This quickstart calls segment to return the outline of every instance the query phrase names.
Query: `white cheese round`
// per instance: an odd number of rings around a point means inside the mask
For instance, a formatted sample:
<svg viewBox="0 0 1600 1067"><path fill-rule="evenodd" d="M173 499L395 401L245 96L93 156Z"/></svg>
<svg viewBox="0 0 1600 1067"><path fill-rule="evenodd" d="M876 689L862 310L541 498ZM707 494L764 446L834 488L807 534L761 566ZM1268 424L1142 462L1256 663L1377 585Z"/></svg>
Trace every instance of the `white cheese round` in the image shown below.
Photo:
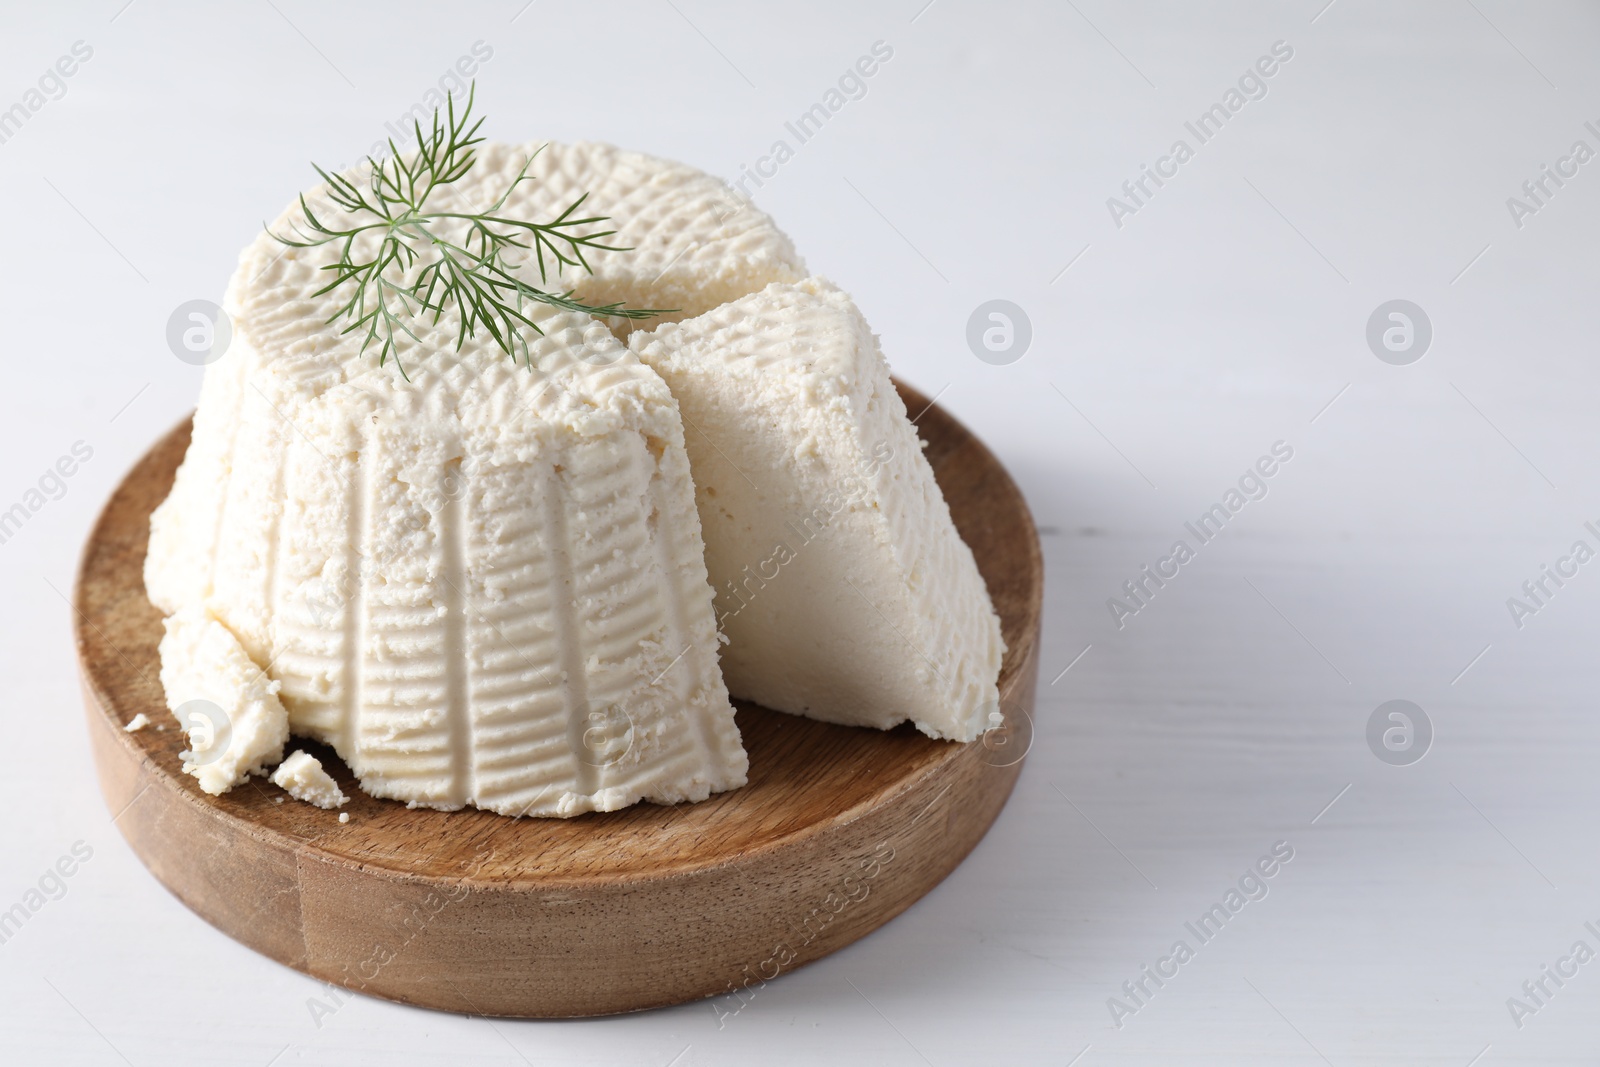
<svg viewBox="0 0 1600 1067"><path fill-rule="evenodd" d="M230 348L207 369L190 449L169 498L153 516L145 584L163 612L204 612L276 686L292 732L332 744L370 794L447 810L472 805L503 813L566 816L650 800L674 804L744 784L747 764L718 666L716 630L679 408L665 384L594 319L533 304L528 312L544 332L522 331L529 362L516 364L482 332L457 351L457 316L409 323L420 339L400 352L409 381L330 320L349 292L318 295L335 248L288 248L264 234L245 250L223 306L233 324ZM678 308L687 316L804 270L788 241L758 211L729 211L726 187L693 169L600 145L548 146L501 211L506 217L549 220L587 189L582 213L614 215L625 252L590 252L595 275L552 277L545 289L577 287L583 300ZM532 147L485 145L469 178L435 193L430 210L479 211L501 195ZM189 699L184 667L163 669L172 706ZM313 207L329 222L340 218L312 193ZM271 227L286 234L295 207ZM164 646L164 662L188 650Z"/></svg>

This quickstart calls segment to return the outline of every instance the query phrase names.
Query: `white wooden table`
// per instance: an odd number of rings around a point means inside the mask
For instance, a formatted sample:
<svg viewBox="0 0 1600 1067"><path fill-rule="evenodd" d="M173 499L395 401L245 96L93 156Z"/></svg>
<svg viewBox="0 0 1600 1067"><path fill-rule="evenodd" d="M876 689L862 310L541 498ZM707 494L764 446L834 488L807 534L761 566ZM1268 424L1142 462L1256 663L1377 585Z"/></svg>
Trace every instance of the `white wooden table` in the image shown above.
<svg viewBox="0 0 1600 1067"><path fill-rule="evenodd" d="M833 3L779 15L706 0L565 6L547 0L391 6L390 18L295 0L229 6L105 0L0 15L0 106L29 110L0 146L8 355L0 509L25 508L0 547L12 735L1 780L0 911L21 903L27 916L0 946L0 1061L35 1064L897 1064L1592 1063L1600 1053L1600 963L1571 957L1575 941L1600 952L1600 726L1596 714L1600 563L1560 563L1579 539L1600 550L1596 353L1600 161L1577 162L1574 141L1600 152L1600 12L1592 5L1491 0L1194 5ZM200 373L167 350L167 316L186 299L218 297L237 251L311 174L307 160L346 163L480 41L479 92L492 136L606 139L738 177L743 166L776 171L756 193L818 270L856 294L900 374L950 407L989 441L1023 483L1042 528L1051 581L1037 736L1017 793L987 840L945 884L881 932L772 985L731 1018L704 1002L627 1018L562 1024L493 1022L420 1012L358 997L317 1019L318 984L242 949L187 912L139 866L102 809L86 746L63 602L86 523L135 455L193 404ZM781 167L759 160L879 40L893 53ZM1425 759L1397 766L1368 747L1368 718L1391 699L1421 707L1434 733ZM1029 349L976 356L965 339L972 312L991 298L1014 302L1032 326ZM1421 307L1433 338L1417 352L1368 346L1367 319L1393 299ZM1204 544L1188 529L1280 441L1294 450ZM1230 913L1226 894L1276 845L1293 858L1245 885ZM1116 619L1106 602L1142 578L1145 604ZM1204 941L1189 928L1219 902L1228 921ZM71 77L39 79L82 41ZM1544 564L1570 572L1530 601ZM1162 565L1183 538L1194 558Z"/></svg>

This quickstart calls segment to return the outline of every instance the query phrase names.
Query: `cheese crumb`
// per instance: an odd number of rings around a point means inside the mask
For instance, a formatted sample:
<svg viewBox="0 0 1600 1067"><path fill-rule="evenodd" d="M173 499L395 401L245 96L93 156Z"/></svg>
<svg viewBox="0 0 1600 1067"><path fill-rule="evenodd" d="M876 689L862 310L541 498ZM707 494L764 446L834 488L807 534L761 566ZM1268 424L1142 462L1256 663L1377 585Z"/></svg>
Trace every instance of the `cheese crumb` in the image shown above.
<svg viewBox="0 0 1600 1067"><path fill-rule="evenodd" d="M203 791L218 796L244 781L251 773L262 775L280 759L289 734L288 716L277 695L281 684L269 678L251 658L231 631L201 608L187 608L167 618L159 650L161 662L160 677L170 711L189 735L190 749L182 754L184 771L196 777Z"/></svg>
<svg viewBox="0 0 1600 1067"><path fill-rule="evenodd" d="M285 790L294 798L324 809L334 809L347 803L348 799L316 758L301 750L297 750L284 761L272 775L271 781Z"/></svg>
<svg viewBox="0 0 1600 1067"><path fill-rule="evenodd" d="M146 714L141 712L135 715L136 716L123 727L124 731L130 733L139 731L150 725L151 721Z"/></svg>
<svg viewBox="0 0 1600 1067"><path fill-rule="evenodd" d="M342 824L348 824L350 820L350 815L346 811L339 814L339 822Z"/></svg>

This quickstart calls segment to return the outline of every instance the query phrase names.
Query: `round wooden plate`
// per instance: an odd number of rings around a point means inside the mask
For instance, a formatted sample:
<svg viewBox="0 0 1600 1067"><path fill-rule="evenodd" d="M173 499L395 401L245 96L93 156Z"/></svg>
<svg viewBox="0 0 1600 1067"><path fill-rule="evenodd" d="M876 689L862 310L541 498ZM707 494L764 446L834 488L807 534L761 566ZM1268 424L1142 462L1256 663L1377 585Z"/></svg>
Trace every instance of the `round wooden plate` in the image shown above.
<svg viewBox="0 0 1600 1067"><path fill-rule="evenodd" d="M1024 499L994 456L957 422L911 389L900 386L962 537L972 548L1001 618L1008 649L999 686L1005 725L967 745L930 740L906 725L889 732L830 725L738 702L737 719L750 759L749 785L696 804L636 807L564 820L512 819L476 810L443 813L367 797L330 749L308 744L350 795L349 820L292 800L261 778L212 798L180 769L185 737L164 705L157 654L162 617L146 598L142 578L150 513L167 494L190 437L187 421L158 442L118 487L90 534L77 579L75 632L94 752L103 794L125 838L157 878L196 913L239 942L319 979L396 1001L475 1015L569 1017L631 1011L726 994L732 1011L759 985L861 938L910 906L960 864L995 819L1013 787L1030 741L1043 577L1037 535ZM158 724L130 734L122 727L140 712Z"/></svg>

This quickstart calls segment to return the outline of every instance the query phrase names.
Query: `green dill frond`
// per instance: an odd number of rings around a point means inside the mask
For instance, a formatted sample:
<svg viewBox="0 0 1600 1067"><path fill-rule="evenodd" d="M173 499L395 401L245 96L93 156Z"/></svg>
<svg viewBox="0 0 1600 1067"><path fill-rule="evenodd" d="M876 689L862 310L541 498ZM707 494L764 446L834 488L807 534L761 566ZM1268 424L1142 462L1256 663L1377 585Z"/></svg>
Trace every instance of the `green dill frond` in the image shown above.
<svg viewBox="0 0 1600 1067"><path fill-rule="evenodd" d="M268 232L287 247L308 248L337 244L339 259L322 267L331 277L316 296L348 289L348 298L327 322L346 321L342 333L363 333L362 352L376 345L381 366L393 358L403 378L399 341L419 341L408 321L429 314L434 325L453 307L459 312L458 350L482 329L507 355L531 362L521 327L543 333L524 311L531 302L598 316L643 320L668 310L586 305L569 291L557 294L524 281L507 257L513 248L537 265L541 286L565 268L591 269L586 252L630 250L605 243L616 229L589 230L608 221L607 217L578 215L588 193L581 195L552 221L538 222L505 217L501 213L518 184L535 179L529 173L536 151L496 200L480 212L429 212L426 204L435 190L461 180L474 166L483 118L472 119L475 83L459 116L452 95L443 110L435 110L430 130L414 122L417 148L406 158L391 139L389 157L381 162L368 156L369 174L366 188L314 164L330 202L353 221L343 228L325 223L300 196L301 219L292 223L290 237ZM379 243L371 258L357 259L356 242L371 233ZM466 231L457 241L441 235L438 224L447 222L451 232Z"/></svg>

